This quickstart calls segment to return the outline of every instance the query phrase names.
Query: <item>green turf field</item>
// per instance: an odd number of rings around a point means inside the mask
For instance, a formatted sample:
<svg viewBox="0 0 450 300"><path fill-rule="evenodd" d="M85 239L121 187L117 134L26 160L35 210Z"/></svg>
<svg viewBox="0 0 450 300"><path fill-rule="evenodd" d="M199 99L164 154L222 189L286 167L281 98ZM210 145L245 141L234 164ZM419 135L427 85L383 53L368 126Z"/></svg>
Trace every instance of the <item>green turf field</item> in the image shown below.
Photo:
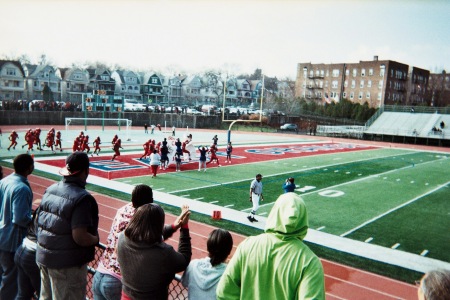
<svg viewBox="0 0 450 300"><path fill-rule="evenodd" d="M450 189L450 160L444 154L385 148L381 149L331 154L227 166L219 168L209 168L206 173L194 171L164 174L154 181L147 177L126 178L121 180L131 184L144 183L150 184L154 189L184 197L248 212L251 207L248 198L249 184L257 172L263 174L265 200L257 213L266 217L275 200L282 192L281 185L287 177L294 177L299 186L296 192L302 195L308 207L310 227L326 232L372 243L430 257L450 262Z"/></svg>

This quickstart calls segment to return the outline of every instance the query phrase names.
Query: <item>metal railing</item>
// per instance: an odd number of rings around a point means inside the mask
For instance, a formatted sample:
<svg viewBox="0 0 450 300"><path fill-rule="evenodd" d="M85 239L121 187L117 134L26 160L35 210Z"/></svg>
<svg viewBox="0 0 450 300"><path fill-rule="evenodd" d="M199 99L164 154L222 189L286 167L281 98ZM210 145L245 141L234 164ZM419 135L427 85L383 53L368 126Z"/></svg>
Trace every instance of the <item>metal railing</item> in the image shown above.
<svg viewBox="0 0 450 300"><path fill-rule="evenodd" d="M96 248L95 256L94 260L89 263L88 270L88 283L86 293L86 299L93 299L92 287L93 279L98 264L103 252L105 249L105 245L100 243ZM181 283L181 275L176 274L168 289L168 299L179 300L183 300L188 299L188 294L187 290Z"/></svg>

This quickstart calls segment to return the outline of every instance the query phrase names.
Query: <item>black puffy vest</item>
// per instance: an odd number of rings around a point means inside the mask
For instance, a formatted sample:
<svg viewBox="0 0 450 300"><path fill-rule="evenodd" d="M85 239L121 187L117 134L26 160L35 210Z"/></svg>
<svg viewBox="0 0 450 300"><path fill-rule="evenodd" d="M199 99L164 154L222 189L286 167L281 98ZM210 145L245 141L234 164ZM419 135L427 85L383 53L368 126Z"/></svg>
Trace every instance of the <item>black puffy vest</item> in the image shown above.
<svg viewBox="0 0 450 300"><path fill-rule="evenodd" d="M64 177L62 181L54 184L47 189L43 197L38 218L37 251L36 256L37 262L51 269L59 269L80 266L94 259L95 251L95 246L83 247L76 244L72 237L71 219L74 208L83 201L89 201L91 209L91 211L86 211L86 214L91 214L92 218L93 226L88 228L88 232L92 234L97 234L98 224L98 206L95 199L84 189L85 183L77 177Z"/></svg>

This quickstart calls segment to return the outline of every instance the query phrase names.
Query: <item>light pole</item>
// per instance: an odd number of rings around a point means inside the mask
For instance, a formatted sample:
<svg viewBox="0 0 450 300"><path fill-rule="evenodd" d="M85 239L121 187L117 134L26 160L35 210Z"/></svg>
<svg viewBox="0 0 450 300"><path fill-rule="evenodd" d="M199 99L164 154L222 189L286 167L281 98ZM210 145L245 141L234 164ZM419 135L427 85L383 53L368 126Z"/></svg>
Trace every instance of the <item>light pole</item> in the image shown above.
<svg viewBox="0 0 450 300"><path fill-rule="evenodd" d="M52 70L49 70L48 75L48 81L49 95L48 102L50 102L52 98L51 95L52 95L52 91L50 85L50 79L52 72Z"/></svg>

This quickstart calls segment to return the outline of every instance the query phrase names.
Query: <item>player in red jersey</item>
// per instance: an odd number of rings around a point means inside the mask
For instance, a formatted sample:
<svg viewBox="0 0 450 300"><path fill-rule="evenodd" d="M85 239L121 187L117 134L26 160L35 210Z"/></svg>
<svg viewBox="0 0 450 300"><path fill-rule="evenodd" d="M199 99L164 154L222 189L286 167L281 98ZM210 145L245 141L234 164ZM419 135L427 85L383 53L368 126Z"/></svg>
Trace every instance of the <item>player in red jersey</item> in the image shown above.
<svg viewBox="0 0 450 300"><path fill-rule="evenodd" d="M94 150L93 154L91 155L92 157L94 153L95 155L96 153L98 157L100 151L102 150L100 148L101 140L99 136L93 141L93 146L95 147Z"/></svg>
<svg viewBox="0 0 450 300"><path fill-rule="evenodd" d="M45 143L46 147L51 148L51 150L54 154L55 153L53 145L54 145L54 137L52 133L53 132L48 132L46 138Z"/></svg>
<svg viewBox="0 0 450 300"><path fill-rule="evenodd" d="M81 144L81 151L83 151L87 150L86 153L89 153L90 149L89 144L88 146L89 142L89 136L87 135L82 139Z"/></svg>
<svg viewBox="0 0 450 300"><path fill-rule="evenodd" d="M17 142L18 134L15 132L17 131L12 131L9 137L10 142L11 141L10 145L7 149L9 152L10 150L10 149L12 146L14 151L15 149L16 144L17 146Z"/></svg>
<svg viewBox="0 0 450 300"><path fill-rule="evenodd" d="M36 128L34 131L34 142L37 146L38 151L39 150L42 150L40 135L41 134L41 130L40 128Z"/></svg>
<svg viewBox="0 0 450 300"><path fill-rule="evenodd" d="M112 161L116 158L114 157L120 156L120 150L118 149L123 149L123 147L121 147L121 139L117 139L117 140L114 145L113 148L114 152L115 152L111 160Z"/></svg>
<svg viewBox="0 0 450 300"><path fill-rule="evenodd" d="M113 138L111 144L112 142L113 147L118 139L119 139L117 133Z"/></svg>
<svg viewBox="0 0 450 300"><path fill-rule="evenodd" d="M216 162L220 168L219 158L218 160L218 158L216 154L216 153L218 149L216 145L214 144L212 144L209 150L210 156L210 161L205 164L208 164L212 162L212 161L216 161Z"/></svg>
<svg viewBox="0 0 450 300"><path fill-rule="evenodd" d="M80 137L79 136L75 138L73 144L72 148L73 152L80 151L81 141Z"/></svg>
<svg viewBox="0 0 450 300"><path fill-rule="evenodd" d="M35 140L35 136L32 130L31 132L28 136L27 143L28 147L27 152L28 154L30 150L32 151L34 150L33 147Z"/></svg>
<svg viewBox="0 0 450 300"><path fill-rule="evenodd" d="M61 133L59 130L56 134L55 149L57 149L59 145L60 151L61 153L62 151L62 144Z"/></svg>
<svg viewBox="0 0 450 300"><path fill-rule="evenodd" d="M143 145L144 151L143 155L138 159L141 160L143 159L141 158L147 158L148 155L149 157L149 152L151 141L152 140L150 140L146 141Z"/></svg>
<svg viewBox="0 0 450 300"><path fill-rule="evenodd" d="M186 148L186 145L191 141L188 139L186 140L182 143L182 153L187 153L189 157L189 160L191 160L191 156L190 151L189 152Z"/></svg>
<svg viewBox="0 0 450 300"><path fill-rule="evenodd" d="M26 143L22 145L22 149L26 146L28 145L28 141L30 136L35 134L33 132L33 131L34 130L30 129L25 133L24 140L25 138Z"/></svg>

